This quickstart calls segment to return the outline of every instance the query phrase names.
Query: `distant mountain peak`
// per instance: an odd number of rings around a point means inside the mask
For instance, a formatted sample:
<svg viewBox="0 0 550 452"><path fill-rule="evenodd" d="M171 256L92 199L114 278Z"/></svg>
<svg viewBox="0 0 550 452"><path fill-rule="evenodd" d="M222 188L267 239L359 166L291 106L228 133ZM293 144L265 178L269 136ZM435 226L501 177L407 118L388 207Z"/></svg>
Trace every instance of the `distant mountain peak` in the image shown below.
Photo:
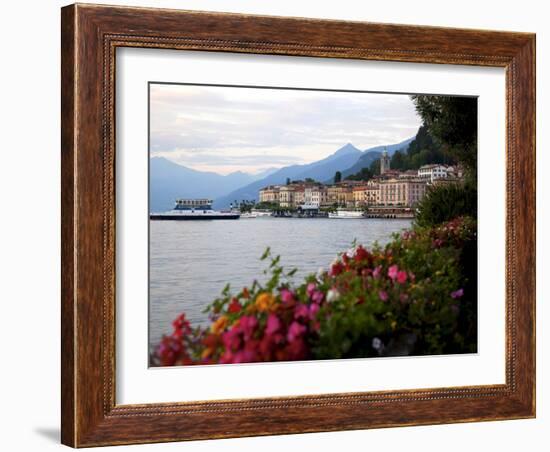
<svg viewBox="0 0 550 452"><path fill-rule="evenodd" d="M338 155L338 156L350 153L362 152L357 148L353 145L354 144L348 142L342 147L336 151L333 155Z"/></svg>

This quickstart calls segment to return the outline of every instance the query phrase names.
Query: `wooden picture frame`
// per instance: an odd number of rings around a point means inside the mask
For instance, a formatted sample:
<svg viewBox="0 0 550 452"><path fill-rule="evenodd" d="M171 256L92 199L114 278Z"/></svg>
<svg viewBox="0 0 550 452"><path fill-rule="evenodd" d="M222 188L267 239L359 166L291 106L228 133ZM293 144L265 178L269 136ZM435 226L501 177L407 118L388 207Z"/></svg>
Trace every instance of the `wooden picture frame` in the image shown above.
<svg viewBox="0 0 550 452"><path fill-rule="evenodd" d="M527 418L535 417L535 38L533 34L229 14L75 4L62 8L62 404L62 443L76 447L344 430L412 425ZM506 72L506 383L501 385L336 394L310 396L118 406L115 402L115 132L115 50L119 47L137 47L337 58L502 67Z"/></svg>

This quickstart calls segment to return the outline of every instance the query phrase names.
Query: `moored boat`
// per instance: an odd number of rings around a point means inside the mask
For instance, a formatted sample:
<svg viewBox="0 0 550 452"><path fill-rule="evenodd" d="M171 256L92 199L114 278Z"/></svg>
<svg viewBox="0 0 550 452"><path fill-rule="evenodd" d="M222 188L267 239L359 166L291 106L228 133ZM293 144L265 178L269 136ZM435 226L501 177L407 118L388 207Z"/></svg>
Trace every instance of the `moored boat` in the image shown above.
<svg viewBox="0 0 550 452"><path fill-rule="evenodd" d="M258 215L253 212L245 212L240 214L241 215L241 219L248 219L257 218Z"/></svg>
<svg viewBox="0 0 550 452"><path fill-rule="evenodd" d="M274 214L273 213L271 210L265 209L252 209L251 212L253 215L254 213L256 217L270 217Z"/></svg>
<svg viewBox="0 0 550 452"><path fill-rule="evenodd" d="M220 211L212 209L213 201L208 199L177 199L175 205L175 207L170 211L159 213L150 213L150 220L232 220L239 219L241 216L240 212L225 210L220 210Z"/></svg>
<svg viewBox="0 0 550 452"><path fill-rule="evenodd" d="M364 218L364 215L362 211L343 209L337 209L337 211L335 212L329 212L328 216L329 218L344 219L357 219Z"/></svg>

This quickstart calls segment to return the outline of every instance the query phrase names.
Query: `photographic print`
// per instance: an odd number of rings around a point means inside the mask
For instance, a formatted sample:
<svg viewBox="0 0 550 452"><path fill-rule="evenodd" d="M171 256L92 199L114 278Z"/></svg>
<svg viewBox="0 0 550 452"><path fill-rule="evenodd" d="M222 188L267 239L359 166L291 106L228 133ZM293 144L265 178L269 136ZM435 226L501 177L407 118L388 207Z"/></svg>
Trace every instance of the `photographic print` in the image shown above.
<svg viewBox="0 0 550 452"><path fill-rule="evenodd" d="M264 87L156 83L149 83L149 353L151 366L169 366L476 353L477 347L477 97Z"/></svg>

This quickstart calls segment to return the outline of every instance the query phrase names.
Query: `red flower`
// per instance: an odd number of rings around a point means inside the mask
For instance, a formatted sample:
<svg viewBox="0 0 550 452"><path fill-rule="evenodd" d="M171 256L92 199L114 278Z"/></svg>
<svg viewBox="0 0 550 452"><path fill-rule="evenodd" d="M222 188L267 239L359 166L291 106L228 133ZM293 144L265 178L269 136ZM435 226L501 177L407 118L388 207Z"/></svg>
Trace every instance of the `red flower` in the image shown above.
<svg viewBox="0 0 550 452"><path fill-rule="evenodd" d="M242 307L242 306L235 297L234 297L228 307L228 312L231 313L237 313L241 311Z"/></svg>
<svg viewBox="0 0 550 452"><path fill-rule="evenodd" d="M344 269L344 267L343 265L339 260L331 265L330 270L329 272L330 276L336 276L342 273Z"/></svg>
<svg viewBox="0 0 550 452"><path fill-rule="evenodd" d="M361 262L368 259L369 257L369 253L366 249L361 246L359 246L356 248L355 257L355 261L357 262Z"/></svg>

